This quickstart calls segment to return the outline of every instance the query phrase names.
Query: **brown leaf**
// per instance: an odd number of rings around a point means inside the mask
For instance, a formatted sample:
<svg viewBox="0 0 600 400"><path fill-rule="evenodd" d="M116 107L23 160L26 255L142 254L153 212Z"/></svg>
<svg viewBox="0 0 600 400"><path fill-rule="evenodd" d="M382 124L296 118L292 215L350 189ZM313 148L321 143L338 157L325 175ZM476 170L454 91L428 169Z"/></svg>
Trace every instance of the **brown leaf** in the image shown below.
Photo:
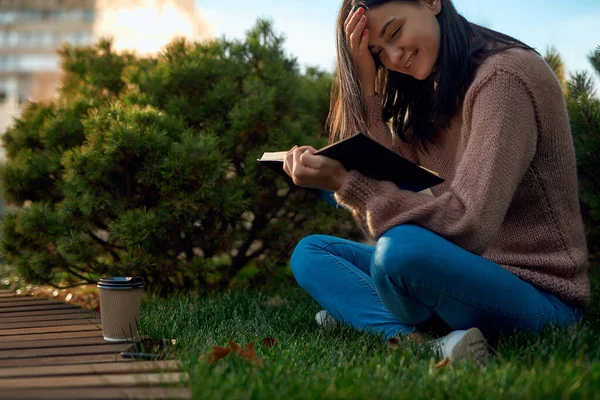
<svg viewBox="0 0 600 400"><path fill-rule="evenodd" d="M439 368L438 369L446 367L451 363L450 359L447 357L439 361L435 366L435 368Z"/></svg>
<svg viewBox="0 0 600 400"><path fill-rule="evenodd" d="M395 337L388 339L388 348L392 349L393 350L397 350L400 346L400 339L396 337Z"/></svg>
<svg viewBox="0 0 600 400"><path fill-rule="evenodd" d="M263 367L263 362L258 357L255 352L254 346L254 342L250 342L247 349L241 351L240 355L244 358L249 362L259 366L259 367Z"/></svg>
<svg viewBox="0 0 600 400"><path fill-rule="evenodd" d="M216 346L209 352L203 355L200 359L205 359L208 363L213 364L226 357L230 354L235 354L241 357L246 361L262 367L263 363L258 357L255 352L254 346L254 342L250 342L247 349L244 349L232 340L228 340L229 347Z"/></svg>
<svg viewBox="0 0 600 400"><path fill-rule="evenodd" d="M201 359L205 359L209 364L214 364L231 353L231 349L227 347L218 346L214 346L213 349L201 357Z"/></svg>
<svg viewBox="0 0 600 400"><path fill-rule="evenodd" d="M262 341L264 346L268 348L271 348L277 345L277 341L273 338L264 338Z"/></svg>
<svg viewBox="0 0 600 400"><path fill-rule="evenodd" d="M228 341L230 347L234 353L239 355L243 351L242 347L238 345L238 344L231 340Z"/></svg>

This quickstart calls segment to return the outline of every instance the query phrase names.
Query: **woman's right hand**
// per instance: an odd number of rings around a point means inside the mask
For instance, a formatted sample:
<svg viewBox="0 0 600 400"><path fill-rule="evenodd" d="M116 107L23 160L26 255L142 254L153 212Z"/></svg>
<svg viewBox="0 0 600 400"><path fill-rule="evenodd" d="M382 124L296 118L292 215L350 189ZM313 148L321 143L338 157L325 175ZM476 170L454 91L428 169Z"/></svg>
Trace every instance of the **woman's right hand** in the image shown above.
<svg viewBox="0 0 600 400"><path fill-rule="evenodd" d="M357 74L362 86L363 92L363 96L367 97L371 97L375 95L375 85L376 69L375 62L368 48L369 34L368 29L365 29L367 22L367 18L362 7L360 7L356 10L350 12L344 23L344 29L346 37L346 41L349 47L350 52L353 58Z"/></svg>

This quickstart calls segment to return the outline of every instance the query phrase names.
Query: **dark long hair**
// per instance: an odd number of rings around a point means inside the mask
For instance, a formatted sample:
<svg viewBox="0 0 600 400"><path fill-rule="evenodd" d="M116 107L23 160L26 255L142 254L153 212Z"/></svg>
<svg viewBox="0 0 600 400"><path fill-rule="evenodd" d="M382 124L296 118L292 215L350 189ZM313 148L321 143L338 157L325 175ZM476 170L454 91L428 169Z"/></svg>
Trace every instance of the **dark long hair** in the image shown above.
<svg viewBox="0 0 600 400"><path fill-rule="evenodd" d="M376 59L377 72L376 89L383 97L383 117L385 121L392 119L393 130L403 141L416 144L426 149L426 143L434 141L437 129L447 127L463 101L467 90L473 79L476 68L488 57L509 48L517 47L532 50L532 48L514 38L469 22L458 13L451 0L440 0L443 6L437 17L440 27L441 38L438 58L432 74L424 80L420 81L408 75L388 70ZM392 1L400 1L418 3L426 0L344 0L338 16L337 35L337 76L332 92L328 125L331 143L360 131L365 131L364 108L360 86L346 42L344 30L344 22L350 11L356 5L371 9Z"/></svg>

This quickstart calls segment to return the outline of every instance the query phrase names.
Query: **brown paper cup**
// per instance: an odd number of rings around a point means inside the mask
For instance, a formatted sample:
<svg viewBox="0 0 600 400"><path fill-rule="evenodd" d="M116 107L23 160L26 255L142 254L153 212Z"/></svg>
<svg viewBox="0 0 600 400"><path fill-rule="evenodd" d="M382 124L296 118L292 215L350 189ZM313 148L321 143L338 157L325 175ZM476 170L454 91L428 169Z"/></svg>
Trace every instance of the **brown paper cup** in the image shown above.
<svg viewBox="0 0 600 400"><path fill-rule="evenodd" d="M140 340L137 328L139 321L141 303L143 292L143 285L129 285L121 283L113 284L105 282L118 278L104 279L98 284L101 316L104 340L112 342L131 342Z"/></svg>

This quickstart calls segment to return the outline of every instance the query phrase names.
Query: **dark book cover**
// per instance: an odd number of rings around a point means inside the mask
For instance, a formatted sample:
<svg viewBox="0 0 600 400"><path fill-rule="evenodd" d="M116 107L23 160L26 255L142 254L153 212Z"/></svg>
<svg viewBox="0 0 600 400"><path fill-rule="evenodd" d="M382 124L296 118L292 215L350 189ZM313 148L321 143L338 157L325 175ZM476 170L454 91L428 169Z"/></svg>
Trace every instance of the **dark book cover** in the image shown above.
<svg viewBox="0 0 600 400"><path fill-rule="evenodd" d="M314 155L322 155L337 160L349 171L356 170L364 175L377 180L394 182L400 189L419 192L444 182L444 180L434 173L417 165L384 146L362 133L359 133L348 138L327 146L317 151ZM291 178L283 170L283 161L282 157L285 152L265 153L259 162L281 174L291 182Z"/></svg>

